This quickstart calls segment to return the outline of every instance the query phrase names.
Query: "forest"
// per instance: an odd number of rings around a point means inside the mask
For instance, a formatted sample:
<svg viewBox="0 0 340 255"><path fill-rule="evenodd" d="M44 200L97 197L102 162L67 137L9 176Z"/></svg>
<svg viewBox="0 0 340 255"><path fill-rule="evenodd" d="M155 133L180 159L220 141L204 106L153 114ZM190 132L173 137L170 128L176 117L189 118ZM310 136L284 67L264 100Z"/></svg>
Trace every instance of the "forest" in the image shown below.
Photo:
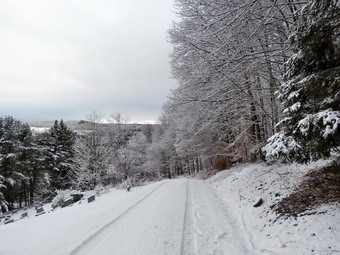
<svg viewBox="0 0 340 255"><path fill-rule="evenodd" d="M168 32L168 40L173 47L170 63L173 77L179 85L171 91L168 101L164 104L158 124L135 126L126 122L120 114L112 114L112 124L102 124L100 116L95 113L89 115L81 130L72 130L62 120L56 121L47 132L36 133L26 124L9 116L0 118L0 204L3 211L50 199L58 190L71 189L88 190L103 185L116 185L126 182L133 184L141 181L168 178L184 174L188 175L203 170L221 170L238 163L263 160L306 163L340 153L340 3L336 0L296 0L242 0L238 1L206 0L176 0L175 5L178 18Z"/></svg>

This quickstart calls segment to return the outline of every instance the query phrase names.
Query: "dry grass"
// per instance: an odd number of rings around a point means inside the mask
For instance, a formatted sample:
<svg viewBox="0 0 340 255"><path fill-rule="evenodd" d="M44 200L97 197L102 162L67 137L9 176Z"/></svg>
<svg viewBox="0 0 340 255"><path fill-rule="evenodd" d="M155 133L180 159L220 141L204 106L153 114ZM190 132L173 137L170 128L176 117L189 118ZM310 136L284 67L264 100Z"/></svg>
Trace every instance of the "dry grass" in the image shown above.
<svg viewBox="0 0 340 255"><path fill-rule="evenodd" d="M279 216L296 216L306 214L311 214L314 212L306 212L307 210L311 210L323 204L334 203L340 203L340 165L332 165L316 171L311 172L305 176L306 178L299 187L297 187L291 195L283 199L278 203L273 205L272 208Z"/></svg>

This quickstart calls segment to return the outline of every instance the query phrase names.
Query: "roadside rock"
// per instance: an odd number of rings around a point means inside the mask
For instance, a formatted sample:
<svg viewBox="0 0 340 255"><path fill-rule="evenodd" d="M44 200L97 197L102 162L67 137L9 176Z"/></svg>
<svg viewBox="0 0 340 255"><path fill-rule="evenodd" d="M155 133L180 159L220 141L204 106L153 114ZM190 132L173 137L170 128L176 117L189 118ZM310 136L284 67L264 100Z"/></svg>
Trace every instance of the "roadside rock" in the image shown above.
<svg viewBox="0 0 340 255"><path fill-rule="evenodd" d="M252 206L256 208L257 207L261 206L263 203L263 199L261 198Z"/></svg>

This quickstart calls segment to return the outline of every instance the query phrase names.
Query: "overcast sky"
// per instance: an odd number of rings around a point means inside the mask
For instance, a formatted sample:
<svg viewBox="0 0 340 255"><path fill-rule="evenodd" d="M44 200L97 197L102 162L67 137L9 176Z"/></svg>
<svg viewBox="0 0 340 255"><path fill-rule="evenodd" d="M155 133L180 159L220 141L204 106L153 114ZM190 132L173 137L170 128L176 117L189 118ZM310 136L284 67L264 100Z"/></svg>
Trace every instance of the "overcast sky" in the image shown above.
<svg viewBox="0 0 340 255"><path fill-rule="evenodd" d="M68 120L79 120L94 111L106 118L113 112L118 112L134 121L147 121L157 119L161 111L161 107L170 91L177 83L170 78L169 55L172 46L167 42L167 31L175 18L173 0L9 0L2 0L0 6L0 116L10 115L22 121L47 120L61 119Z"/></svg>

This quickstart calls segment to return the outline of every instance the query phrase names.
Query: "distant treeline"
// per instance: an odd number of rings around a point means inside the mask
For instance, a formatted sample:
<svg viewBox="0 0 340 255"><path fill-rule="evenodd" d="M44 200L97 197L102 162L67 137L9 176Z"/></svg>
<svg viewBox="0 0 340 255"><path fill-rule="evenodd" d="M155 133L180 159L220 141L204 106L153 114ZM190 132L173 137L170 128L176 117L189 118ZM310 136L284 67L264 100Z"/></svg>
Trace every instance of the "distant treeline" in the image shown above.
<svg viewBox="0 0 340 255"><path fill-rule="evenodd" d="M128 124L117 114L114 124L103 124L101 118L96 113L89 115L87 120L73 123L74 129L67 126L63 120L57 120L48 128L36 132L27 124L15 119L10 116L0 118L0 202L1 210L5 211L20 207L51 200L59 190L71 189L86 190L94 189L99 186L120 184L133 185L146 180L166 178L199 170L198 166L174 163L169 156L173 154L173 149L165 144L162 138L167 127L166 123L154 125L148 124Z"/></svg>

